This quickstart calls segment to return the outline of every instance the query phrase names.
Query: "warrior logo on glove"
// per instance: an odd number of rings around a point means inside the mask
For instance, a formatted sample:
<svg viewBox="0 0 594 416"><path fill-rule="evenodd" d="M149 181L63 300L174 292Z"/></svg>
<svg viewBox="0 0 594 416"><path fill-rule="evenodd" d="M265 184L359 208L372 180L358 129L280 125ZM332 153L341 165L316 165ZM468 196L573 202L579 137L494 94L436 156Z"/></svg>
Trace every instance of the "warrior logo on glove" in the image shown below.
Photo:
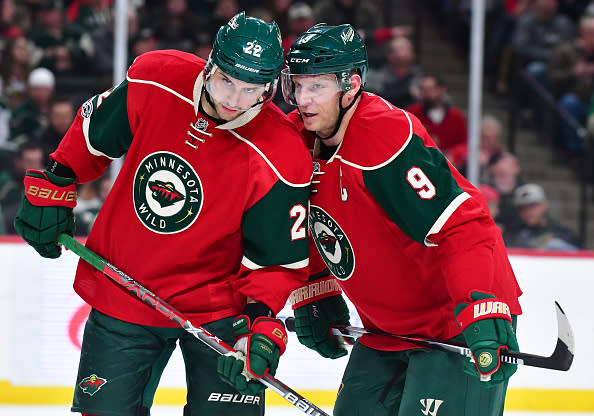
<svg viewBox="0 0 594 416"><path fill-rule="evenodd" d="M309 224L313 239L325 263L334 276L340 280L346 280L351 277L354 270L355 262L354 252L347 236L331 216L318 206L313 205L310 207Z"/></svg>
<svg viewBox="0 0 594 416"><path fill-rule="evenodd" d="M177 155L169 152L157 152L147 156L138 166L134 182L134 205L138 219L150 230L158 233L169 234L180 232L191 226L198 216L202 207L203 199L203 189L200 179L190 164Z"/></svg>

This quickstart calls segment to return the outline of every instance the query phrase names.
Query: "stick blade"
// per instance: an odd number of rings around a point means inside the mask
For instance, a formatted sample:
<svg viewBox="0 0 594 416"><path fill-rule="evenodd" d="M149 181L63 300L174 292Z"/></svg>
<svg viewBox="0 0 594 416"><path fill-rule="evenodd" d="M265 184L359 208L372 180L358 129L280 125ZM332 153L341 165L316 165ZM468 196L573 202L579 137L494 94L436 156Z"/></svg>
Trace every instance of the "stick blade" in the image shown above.
<svg viewBox="0 0 594 416"><path fill-rule="evenodd" d="M558 338L556 347L551 357L558 360L559 369L566 372L571 366L574 357L575 347L575 343L573 331L568 319L565 313L557 301L555 301L558 331Z"/></svg>

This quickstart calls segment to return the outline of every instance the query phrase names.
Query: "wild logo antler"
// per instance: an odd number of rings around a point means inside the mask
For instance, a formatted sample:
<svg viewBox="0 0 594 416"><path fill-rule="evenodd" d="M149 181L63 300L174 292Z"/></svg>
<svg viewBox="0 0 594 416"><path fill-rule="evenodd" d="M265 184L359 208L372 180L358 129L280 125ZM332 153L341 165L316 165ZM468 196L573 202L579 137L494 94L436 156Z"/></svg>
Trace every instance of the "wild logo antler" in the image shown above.
<svg viewBox="0 0 594 416"><path fill-rule="evenodd" d="M159 180L155 180L148 183L152 193L153 198L163 207L170 206L177 202L185 199L185 196L180 193L171 182L164 182Z"/></svg>

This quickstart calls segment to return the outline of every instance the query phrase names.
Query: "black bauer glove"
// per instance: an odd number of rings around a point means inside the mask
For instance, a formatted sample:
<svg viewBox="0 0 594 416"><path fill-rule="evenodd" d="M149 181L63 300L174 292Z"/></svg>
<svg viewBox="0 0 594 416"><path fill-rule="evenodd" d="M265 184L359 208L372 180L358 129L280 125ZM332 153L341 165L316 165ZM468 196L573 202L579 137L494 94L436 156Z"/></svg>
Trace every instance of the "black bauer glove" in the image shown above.
<svg viewBox="0 0 594 416"><path fill-rule="evenodd" d="M47 171L33 170L28 170L24 179L25 193L14 222L17 233L42 256L48 258L58 258L61 254L61 249L57 242L57 234L64 233L72 235L74 228L74 220L73 209L76 204L76 189L74 183L74 178L64 178Z"/></svg>
<svg viewBox="0 0 594 416"><path fill-rule="evenodd" d="M463 370L467 373L478 377L490 386L503 382L516 372L518 365L502 362L499 354L501 350L519 351L518 345L514 331L511 325L511 316L508 305L491 294L476 291L470 293L470 299L473 303L461 303L456 306L454 314L459 327L463 334L467 344L473 355L474 363L466 362Z"/></svg>
<svg viewBox="0 0 594 416"><path fill-rule="evenodd" d="M305 286L292 292L289 299L294 310L296 334L300 343L317 352L323 357L335 359L345 356L348 352L340 339L332 334L332 327L342 325L348 326L350 317L349 310L337 281L334 277L325 277L310 282Z"/></svg>

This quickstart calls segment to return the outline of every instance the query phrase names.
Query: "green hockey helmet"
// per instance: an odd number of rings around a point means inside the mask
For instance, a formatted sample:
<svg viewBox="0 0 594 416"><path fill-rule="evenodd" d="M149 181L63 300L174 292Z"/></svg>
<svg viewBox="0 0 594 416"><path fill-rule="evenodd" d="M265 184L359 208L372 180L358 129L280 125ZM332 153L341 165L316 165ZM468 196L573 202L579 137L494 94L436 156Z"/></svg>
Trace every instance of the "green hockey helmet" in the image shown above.
<svg viewBox="0 0 594 416"><path fill-rule="evenodd" d="M282 47L280 30L275 22L268 23L258 18L246 16L244 12L240 12L219 29L214 41L212 51L207 64L207 69L211 69L215 65L228 75L245 82L256 84L267 84L275 81L282 68L284 52Z"/></svg>
<svg viewBox="0 0 594 416"><path fill-rule="evenodd" d="M307 75L336 74L339 88L343 93L351 89L350 78L353 70L357 71L361 77L362 86L365 82L368 68L368 59L365 44L351 24L344 24L336 26L332 26L322 23L314 26L302 34L291 46L286 56L286 68L281 72L283 91L286 101L294 105L292 75Z"/></svg>

